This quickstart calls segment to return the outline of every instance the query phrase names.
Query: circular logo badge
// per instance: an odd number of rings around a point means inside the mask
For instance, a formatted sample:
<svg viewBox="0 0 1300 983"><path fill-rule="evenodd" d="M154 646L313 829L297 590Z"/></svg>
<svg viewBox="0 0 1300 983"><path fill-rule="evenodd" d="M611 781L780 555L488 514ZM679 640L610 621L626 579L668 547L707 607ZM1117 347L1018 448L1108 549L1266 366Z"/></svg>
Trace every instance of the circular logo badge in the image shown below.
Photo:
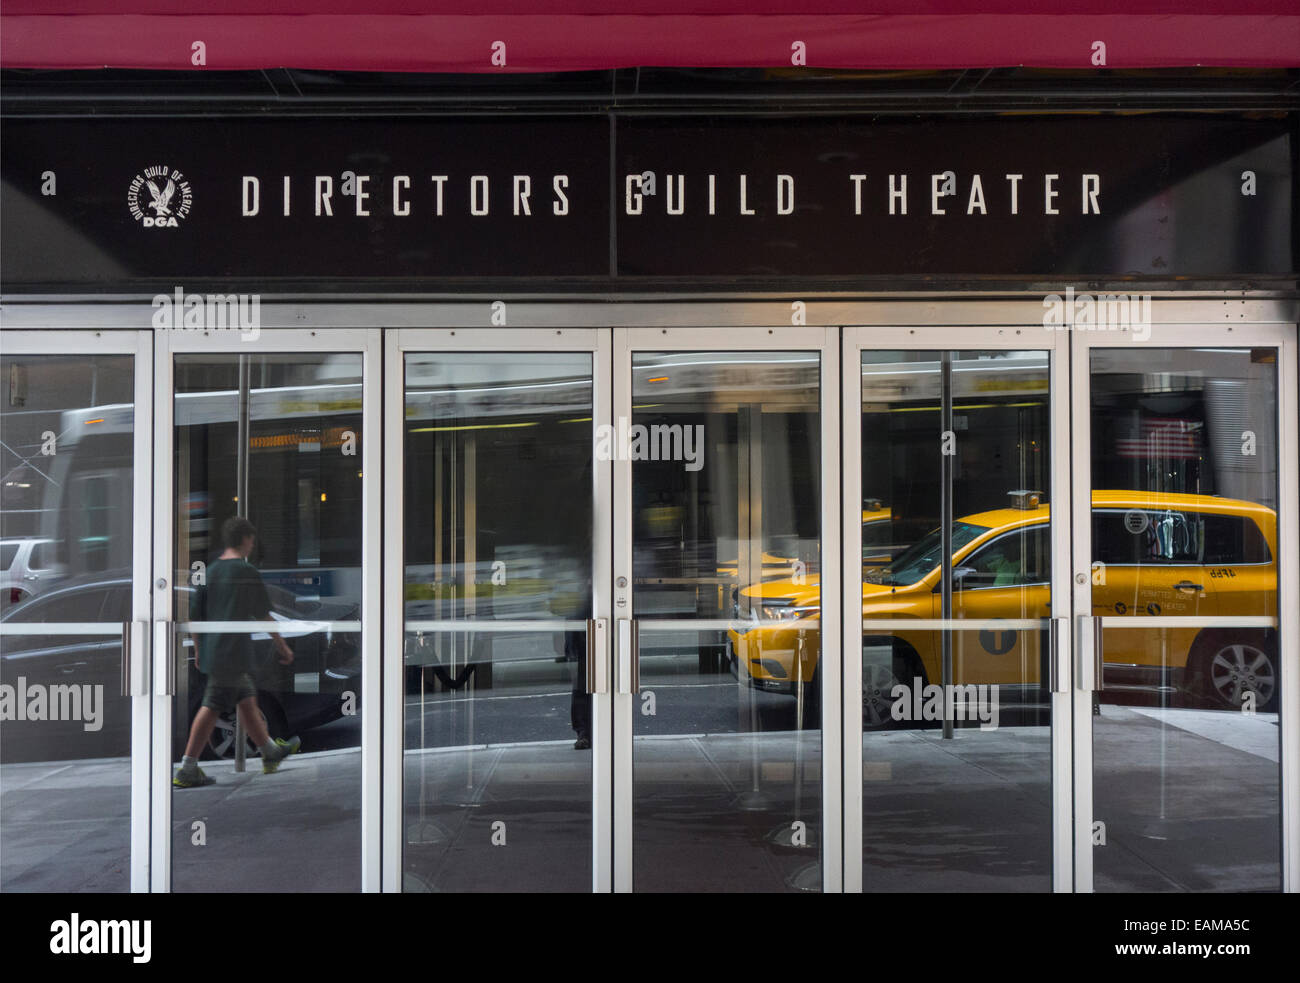
<svg viewBox="0 0 1300 983"><path fill-rule="evenodd" d="M1137 509L1133 509L1125 513L1124 520L1125 528L1131 533L1136 535L1146 531L1150 523L1149 518L1144 511Z"/></svg>
<svg viewBox="0 0 1300 983"><path fill-rule="evenodd" d="M143 228L176 228L188 216L192 203L192 191L189 183L181 172L166 165L153 165L146 168L134 177L128 190L127 203L133 217Z"/></svg>

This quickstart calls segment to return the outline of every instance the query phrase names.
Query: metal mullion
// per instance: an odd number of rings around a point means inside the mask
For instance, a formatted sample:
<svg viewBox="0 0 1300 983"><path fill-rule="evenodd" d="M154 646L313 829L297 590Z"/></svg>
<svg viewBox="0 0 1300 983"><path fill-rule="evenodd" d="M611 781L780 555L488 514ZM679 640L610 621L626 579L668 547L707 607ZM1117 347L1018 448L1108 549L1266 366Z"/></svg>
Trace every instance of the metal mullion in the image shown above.
<svg viewBox="0 0 1300 983"><path fill-rule="evenodd" d="M822 866L824 893L838 893L844 891L844 769L845 733L843 703L844 653L851 650L833 643L840 637L846 591L841 560L843 545L838 532L843 514L841 436L843 418L840 383L841 329L828 326L823 333L819 379L821 447L821 481L819 537L821 541L821 618L818 659L828 667L819 675L823 691L818 700L821 711Z"/></svg>
<svg viewBox="0 0 1300 983"><path fill-rule="evenodd" d="M153 381L153 452L150 463L154 478L152 530L153 556L150 575L152 660L153 668L149 700L152 707L152 758L150 767L151 860L150 891L170 892L172 885L172 822L171 777L173 714L173 695L158 692L173 675L168 662L171 646L157 643L164 633L172 631L174 508L173 452L174 390L174 368L171 344L174 332L157 331L153 335L154 364Z"/></svg>
<svg viewBox="0 0 1300 983"><path fill-rule="evenodd" d="M1051 617L1067 617L1064 637L1049 632L1049 680L1049 694L1051 733L1052 888L1055 893L1072 892L1075 887L1075 859L1072 840L1075 778L1072 747L1075 730L1072 703L1073 632L1068 630L1074 610L1071 582L1072 556L1071 522L1074 491L1071 482L1072 455L1071 349L1069 336L1053 332L1049 346L1049 446L1052 460L1048 493L1051 512ZM1054 674L1065 677L1062 693L1050 686Z"/></svg>
<svg viewBox="0 0 1300 983"><path fill-rule="evenodd" d="M843 761L842 765L843 889L847 892L863 892L863 764L861 695L862 681L862 630L861 508L854 510L852 503L862 502L861 473L861 354L871 339L862 328L844 328L841 371L841 469L843 490L841 499L842 595L844 599L842 620L843 684L841 696Z"/></svg>
<svg viewBox="0 0 1300 983"><path fill-rule="evenodd" d="M1085 335L1072 331L1067 334L1070 342L1071 378L1070 395L1071 475L1071 625L1091 614L1091 472L1091 347ZM1071 630L1071 671L1074 681L1070 689L1072 738L1073 836L1073 887L1077 893L1093 892L1093 853L1091 828L1093 819L1093 742L1092 693L1080 685L1079 665L1081 657L1078 632Z"/></svg>
<svg viewBox="0 0 1300 983"><path fill-rule="evenodd" d="M620 633L618 622L634 617L635 590L633 581L631 516L632 512L631 461L619 458L611 462L613 486L612 543L613 547L614 601L611 636L616 640L614 681L611 706L613 819L613 891L621 893L633 890L632 820L634 782L632 753L634 694L619 692L627 686L617 669L623 658L624 633ZM613 335L612 407L615 420L631 420L632 394L632 352L634 330L614 328ZM626 587L617 586L621 581Z"/></svg>
<svg viewBox="0 0 1300 983"><path fill-rule="evenodd" d="M404 592L400 587L404 582L404 518L405 355L408 332L400 328L386 331L384 345L382 503L385 550L382 559L382 583L397 585L383 594L383 657L380 662L383 698L380 779L382 805L381 890L387 893L402 891L404 808L403 794L404 736Z"/></svg>
<svg viewBox="0 0 1300 983"><path fill-rule="evenodd" d="M385 485L383 478L383 406L384 336L378 332L365 332L362 351L362 524L362 569L372 573L362 577L361 619L362 671L361 690L365 701L362 718L361 834L361 890L374 893L383 889L383 724L384 718L383 695L383 585L394 583L381 577L385 552L382 523Z"/></svg>

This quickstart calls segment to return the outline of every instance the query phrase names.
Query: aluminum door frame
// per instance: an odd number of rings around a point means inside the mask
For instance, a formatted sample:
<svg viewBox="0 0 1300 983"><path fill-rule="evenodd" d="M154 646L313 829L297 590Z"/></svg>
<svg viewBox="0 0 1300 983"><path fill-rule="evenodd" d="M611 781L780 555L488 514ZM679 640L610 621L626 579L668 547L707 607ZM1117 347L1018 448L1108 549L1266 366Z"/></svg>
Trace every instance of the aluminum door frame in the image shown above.
<svg viewBox="0 0 1300 983"><path fill-rule="evenodd" d="M246 340L237 330L160 329L155 332L154 425L155 476L152 576L154 649L152 698L154 711L152 804L154 892L172 890L172 753L173 695L162 692L168 676L166 632L174 630L171 577L174 564L174 354L251 354L348 353L362 356L362 472L372 477L363 484L361 637L362 659L361 891L380 890L380 814L381 744L380 657L381 622L380 539L381 496L377 484L382 477L380 383L382 340L378 331L362 329L313 329L309 324L300 328L262 329Z"/></svg>
<svg viewBox="0 0 1300 983"><path fill-rule="evenodd" d="M821 629L823 639L839 637L840 605L838 524L840 507L836 492L840 485L839 328L789 325L716 327L675 321L671 327L615 327L614 332L614 417L632 418L632 355L634 351L806 351L819 353L821 468ZM822 853L823 893L842 892L840 673L833 670L822 674ZM624 681L614 678L614 891L627 892L633 890L633 745L634 695L618 693ZM632 585L632 461L614 461L614 574ZM631 614L631 591L616 591L613 610Z"/></svg>
<svg viewBox="0 0 1300 983"><path fill-rule="evenodd" d="M38 330L30 322L41 317L39 310L32 319L24 318L24 330L6 329L0 332L0 349L6 355L78 355L87 356L120 354L133 355L135 414L133 436L132 571L131 622L142 627L150 621L150 531L153 518L153 345L151 331L125 326L119 330ZM150 890L151 859L150 836L150 785L151 723L149 632L134 632L129 672L131 693L130 890L139 894Z"/></svg>
<svg viewBox="0 0 1300 983"><path fill-rule="evenodd" d="M1062 333L1044 330L1040 303L956 304L882 305L861 312L868 324L844 328L843 383L843 502L861 502L861 352L872 350L1045 350L1049 352L1050 439L1053 448L1049 502L1070 500L1069 455L1063 451L1070 446L1068 389L1069 377L1069 348ZM843 679L844 761L844 890L863 891L863 772L860 692L862 681L861 659L845 658ZM1071 844L1071 723L1069 693L1053 691L1051 697L1052 890L1058 893L1072 891ZM845 507L842 532L844 597L843 653L861 651L862 604L846 603L854 585L861 582L861 514ZM1062 616L1056 604L1069 603L1070 542L1067 510L1054 508L1051 522L1053 619ZM1068 641L1062 637L1049 656L1068 680Z"/></svg>
<svg viewBox="0 0 1300 983"><path fill-rule="evenodd" d="M1287 321L1246 321L1246 311L1230 312L1208 303L1199 309L1205 319L1198 322L1169 316L1175 312L1154 302L1149 335L1140 348L1264 347L1277 349L1278 599L1300 596L1300 500L1297 496L1300 430L1300 401L1297 396L1297 325ZM1073 496L1072 511L1075 565L1073 614L1091 613L1091 359L1091 350L1124 345L1123 333L1103 330L1074 330L1072 340ZM1296 681L1300 676L1300 621L1285 603L1279 603L1281 785L1280 790L1282 891L1300 891L1300 703ZM1076 891L1090 893L1094 890L1091 826L1093 818L1092 692L1080 687L1078 656L1073 661L1076 673L1073 701L1074 728L1075 824L1074 862ZM1268 314L1268 307L1248 312L1255 317ZM1211 311L1225 320L1212 324Z"/></svg>
<svg viewBox="0 0 1300 983"><path fill-rule="evenodd" d="M384 532L385 540L383 579L390 587L385 596L384 619L386 659L384 667L384 766L383 891L402 891L404 718L404 560L402 547L404 521L405 357L406 353L467 352L532 352L591 353L593 376L593 428L611 417L610 335L607 328L525 328L439 327L435 328L393 328L386 331L384 408L385 418ZM609 893L612 882L612 736L610 695L593 693L592 800L592 892ZM610 618L609 599L612 594L611 557L611 465L593 459L593 619ZM609 632L605 631L604 679L611 680Z"/></svg>

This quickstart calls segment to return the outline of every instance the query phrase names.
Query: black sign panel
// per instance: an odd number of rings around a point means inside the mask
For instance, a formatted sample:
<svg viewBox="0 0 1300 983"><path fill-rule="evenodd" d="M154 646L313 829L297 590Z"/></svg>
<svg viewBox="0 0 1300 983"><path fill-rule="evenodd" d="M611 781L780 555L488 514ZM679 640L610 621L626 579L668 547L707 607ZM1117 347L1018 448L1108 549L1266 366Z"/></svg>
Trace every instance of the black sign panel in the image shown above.
<svg viewBox="0 0 1300 983"><path fill-rule="evenodd" d="M617 118L614 146L607 117L506 119L384 118L5 119L3 126L0 273L6 290L58 285L100 287L209 281L435 283L440 280L585 280L616 288L661 278L748 281L901 277L1170 278L1282 276L1296 272L1295 120L1155 116L922 119Z"/></svg>
<svg viewBox="0 0 1300 983"><path fill-rule="evenodd" d="M617 131L619 258L620 275L732 276L1021 275L1208 276L1226 274L1283 274L1294 271L1294 182L1287 122L1136 117L891 122L810 120L761 124L743 120L627 120Z"/></svg>
<svg viewBox="0 0 1300 983"><path fill-rule="evenodd" d="M6 287L28 282L110 283L135 280L210 278L396 278L531 277L609 275L609 123L603 119L499 122L413 119L221 119L203 120L4 121L3 128L3 233L0 255Z"/></svg>

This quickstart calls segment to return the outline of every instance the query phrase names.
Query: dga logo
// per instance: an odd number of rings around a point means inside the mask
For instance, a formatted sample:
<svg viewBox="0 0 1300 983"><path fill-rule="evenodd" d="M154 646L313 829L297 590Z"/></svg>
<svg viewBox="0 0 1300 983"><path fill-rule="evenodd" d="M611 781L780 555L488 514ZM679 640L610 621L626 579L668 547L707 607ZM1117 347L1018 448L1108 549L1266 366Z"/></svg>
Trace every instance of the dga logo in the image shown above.
<svg viewBox="0 0 1300 983"><path fill-rule="evenodd" d="M145 169L133 179L128 191L128 203L132 216L146 228L177 227L190 211L192 200L191 186L180 171L164 165L154 165Z"/></svg>

